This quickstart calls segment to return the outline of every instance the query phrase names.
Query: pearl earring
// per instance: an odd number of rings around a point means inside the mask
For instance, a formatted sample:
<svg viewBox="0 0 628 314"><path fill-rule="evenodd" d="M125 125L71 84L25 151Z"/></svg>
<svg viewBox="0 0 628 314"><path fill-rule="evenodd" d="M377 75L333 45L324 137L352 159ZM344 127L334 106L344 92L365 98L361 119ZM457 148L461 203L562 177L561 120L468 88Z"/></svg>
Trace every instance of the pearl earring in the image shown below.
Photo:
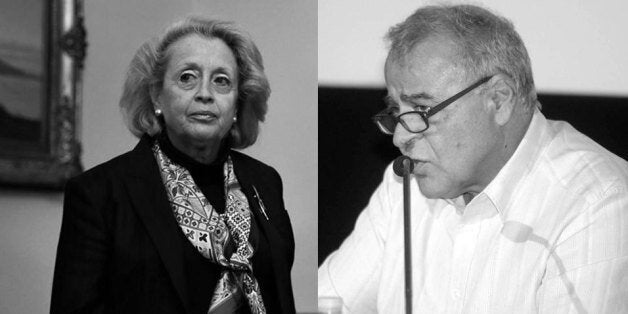
<svg viewBox="0 0 628 314"><path fill-rule="evenodd" d="M233 119L233 123L236 123L237 121L237 116L234 116Z"/></svg>
<svg viewBox="0 0 628 314"><path fill-rule="evenodd" d="M155 109L154 112L156 116L161 116L163 114L161 109Z"/></svg>

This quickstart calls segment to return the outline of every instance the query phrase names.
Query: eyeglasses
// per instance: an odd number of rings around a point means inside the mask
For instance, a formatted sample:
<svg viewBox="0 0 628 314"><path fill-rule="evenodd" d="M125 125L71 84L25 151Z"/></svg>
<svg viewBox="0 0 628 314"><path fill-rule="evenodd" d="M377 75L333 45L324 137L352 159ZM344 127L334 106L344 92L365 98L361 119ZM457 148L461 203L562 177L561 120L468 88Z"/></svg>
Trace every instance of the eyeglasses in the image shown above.
<svg viewBox="0 0 628 314"><path fill-rule="evenodd" d="M414 133L419 133L423 132L429 128L428 118L432 116L469 92L491 79L493 76L488 76L481 79L465 89L440 103L437 105L421 111L410 111L399 115L395 115L399 108L388 108L376 114L372 118L375 123L384 134L393 135L398 122L409 132Z"/></svg>

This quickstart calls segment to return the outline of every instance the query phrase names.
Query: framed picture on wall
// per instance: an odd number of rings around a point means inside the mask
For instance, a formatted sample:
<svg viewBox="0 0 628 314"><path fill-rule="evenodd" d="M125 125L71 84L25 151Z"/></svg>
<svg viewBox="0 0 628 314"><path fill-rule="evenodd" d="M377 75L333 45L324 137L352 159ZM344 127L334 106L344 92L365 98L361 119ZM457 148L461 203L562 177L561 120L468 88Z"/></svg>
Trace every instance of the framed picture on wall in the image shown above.
<svg viewBox="0 0 628 314"><path fill-rule="evenodd" d="M81 171L80 157L80 146L77 139L78 116L80 104L81 72L86 49L85 32L83 25L82 4L79 0L53 0L49 1L33 0L10 1L0 0L0 185L7 186L61 188L67 179Z"/></svg>

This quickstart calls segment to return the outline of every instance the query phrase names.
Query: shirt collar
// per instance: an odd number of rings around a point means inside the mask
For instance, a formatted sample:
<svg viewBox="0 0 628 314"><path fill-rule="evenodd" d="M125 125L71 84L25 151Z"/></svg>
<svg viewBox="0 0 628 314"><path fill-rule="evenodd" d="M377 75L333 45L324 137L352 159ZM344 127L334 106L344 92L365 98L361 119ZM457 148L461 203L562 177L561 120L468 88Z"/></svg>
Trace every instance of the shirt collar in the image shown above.
<svg viewBox="0 0 628 314"><path fill-rule="evenodd" d="M528 175L538 160L540 155L545 147L550 138L547 120L539 110L535 109L532 119L524 136L514 153L482 193L486 195L504 219L507 217L510 202L513 195L519 187L525 184Z"/></svg>
<svg viewBox="0 0 628 314"><path fill-rule="evenodd" d="M499 212L496 208L491 200L485 192L481 192L473 198L473 200L467 204L465 202L463 196L452 199L445 199L446 202L454 208L460 223L465 224L472 224L494 216Z"/></svg>

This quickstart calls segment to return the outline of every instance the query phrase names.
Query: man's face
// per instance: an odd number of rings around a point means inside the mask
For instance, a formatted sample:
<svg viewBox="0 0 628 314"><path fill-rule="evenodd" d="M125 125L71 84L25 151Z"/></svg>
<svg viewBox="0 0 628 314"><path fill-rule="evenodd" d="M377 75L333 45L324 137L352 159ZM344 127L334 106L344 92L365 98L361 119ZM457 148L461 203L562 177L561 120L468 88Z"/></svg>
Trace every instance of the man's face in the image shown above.
<svg viewBox="0 0 628 314"><path fill-rule="evenodd" d="M402 153L415 161L414 173L422 193L429 198L454 198L466 193L478 193L494 178L498 146L503 145L501 132L494 120L494 113L487 104L487 94L481 92L487 86L481 85L433 116L429 118L429 128L423 133L411 133L398 123L394 133L393 141ZM441 38L432 38L418 44L404 57L398 60L387 59L385 73L389 101L389 105L398 106L399 114L436 105L469 86L480 77L465 78L463 70L455 65L456 49L450 42Z"/></svg>

